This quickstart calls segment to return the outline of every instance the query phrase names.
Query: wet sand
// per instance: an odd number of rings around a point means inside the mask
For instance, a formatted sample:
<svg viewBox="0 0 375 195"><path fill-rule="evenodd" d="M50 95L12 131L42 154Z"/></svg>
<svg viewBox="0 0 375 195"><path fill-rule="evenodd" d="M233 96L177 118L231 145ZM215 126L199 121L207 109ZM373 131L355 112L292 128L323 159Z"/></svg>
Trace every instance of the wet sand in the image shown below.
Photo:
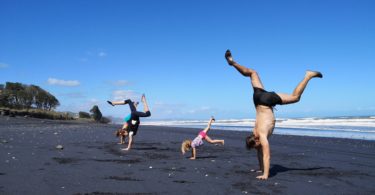
<svg viewBox="0 0 375 195"><path fill-rule="evenodd" d="M207 143L197 150L198 160L188 160L190 153L182 156L180 152L180 143L187 138L193 139L200 129L193 129L147 126L141 126L135 139L134 148L127 152L119 150L125 145L117 145L118 140L113 134L120 125L91 124L86 122L45 120L19 117L0 117L0 194L157 194L320 194L375 194L375 141L294 136L273 135L270 140L272 154L270 176L267 181L260 181L255 178L259 173L250 171L258 168L255 151L247 151L244 146L244 139L249 132L240 132L212 130L209 134L211 138L225 139L225 146L216 146ZM63 150L56 149L56 145L63 145Z"/></svg>

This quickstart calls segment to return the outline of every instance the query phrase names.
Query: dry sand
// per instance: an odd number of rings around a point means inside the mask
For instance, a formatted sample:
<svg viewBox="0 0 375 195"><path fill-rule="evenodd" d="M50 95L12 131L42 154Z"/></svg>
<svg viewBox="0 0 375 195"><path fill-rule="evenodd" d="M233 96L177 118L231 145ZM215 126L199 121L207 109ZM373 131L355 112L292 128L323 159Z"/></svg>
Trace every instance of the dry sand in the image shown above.
<svg viewBox="0 0 375 195"><path fill-rule="evenodd" d="M193 161L188 159L190 153L182 157L180 151L181 141L187 138L193 139L200 129L191 129L145 126L141 126L135 139L134 148L127 152L119 150L125 146L117 144L118 140L113 134L120 125L91 124L82 122L42 120L41 119L0 117L0 194L163 194L326 194L375 194L375 141L274 135L270 139L272 153L270 178L266 181L259 181L255 177L259 174L250 170L258 168L255 151L247 151L244 146L244 139L249 132L239 132L212 130L209 134L213 138L225 139L225 146L218 146L207 144L198 149L198 159ZM57 149L56 145L62 145L63 149Z"/></svg>

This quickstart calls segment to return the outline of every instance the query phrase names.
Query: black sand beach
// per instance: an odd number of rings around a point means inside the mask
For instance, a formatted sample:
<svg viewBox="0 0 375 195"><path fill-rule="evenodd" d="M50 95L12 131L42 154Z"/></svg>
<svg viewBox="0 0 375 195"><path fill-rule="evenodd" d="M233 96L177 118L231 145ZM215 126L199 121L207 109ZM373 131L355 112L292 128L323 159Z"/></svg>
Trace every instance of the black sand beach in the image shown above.
<svg viewBox="0 0 375 195"><path fill-rule="evenodd" d="M117 144L118 140L112 133L121 125L108 125L69 121L58 121L24 118L0 117L0 194L160 194L375 194L375 141L274 135L270 139L272 156L271 161L271 175L267 181L260 181L255 178L258 174L250 170L258 168L255 152L246 150L244 146L244 139L250 132L239 132L212 130L209 137L225 139L225 146L218 146L207 144L198 149L198 159L193 161L188 159L190 152L184 158L180 152L180 142L187 138L193 139L200 129L191 129L145 126L141 126L135 139L134 148L129 152L119 151L123 146ZM63 150L55 149L58 144L64 146Z"/></svg>

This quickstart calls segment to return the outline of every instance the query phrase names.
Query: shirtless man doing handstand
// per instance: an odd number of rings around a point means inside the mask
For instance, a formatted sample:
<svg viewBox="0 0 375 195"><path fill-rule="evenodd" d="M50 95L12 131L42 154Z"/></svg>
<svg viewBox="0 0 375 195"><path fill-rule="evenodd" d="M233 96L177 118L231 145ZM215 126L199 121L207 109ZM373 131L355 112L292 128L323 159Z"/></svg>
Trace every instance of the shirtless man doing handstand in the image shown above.
<svg viewBox="0 0 375 195"><path fill-rule="evenodd" d="M280 105L296 103L300 100L301 96L309 81L313 78L322 78L323 76L320 72L312 71L307 71L303 79L294 90L292 94L285 94L266 91L259 77L258 73L254 70L243 66L234 61L232 57L231 53L228 49L225 54L225 57L229 65L233 66L239 72L246 77L250 77L251 83L254 91L253 95L253 99L256 110L256 115L255 124L252 135L246 138L246 144L249 149L256 148L260 169L264 173L256 178L263 180L268 179L270 166L270 148L268 138L273 132L275 125L275 118L273 108L276 105Z"/></svg>

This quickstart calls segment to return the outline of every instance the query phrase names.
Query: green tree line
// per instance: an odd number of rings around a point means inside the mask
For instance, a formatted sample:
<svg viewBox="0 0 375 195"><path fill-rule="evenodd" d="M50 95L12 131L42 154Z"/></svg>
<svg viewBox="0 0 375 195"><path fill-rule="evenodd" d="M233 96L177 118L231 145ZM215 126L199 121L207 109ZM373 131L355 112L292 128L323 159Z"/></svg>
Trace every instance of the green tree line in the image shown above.
<svg viewBox="0 0 375 195"><path fill-rule="evenodd" d="M14 83L10 82L6 82L6 84L0 84L0 107L5 107L19 109L27 109L34 108L46 110L50 111L54 109L60 105L58 99L47 91L38 86L34 85L26 85L18 82Z"/></svg>

